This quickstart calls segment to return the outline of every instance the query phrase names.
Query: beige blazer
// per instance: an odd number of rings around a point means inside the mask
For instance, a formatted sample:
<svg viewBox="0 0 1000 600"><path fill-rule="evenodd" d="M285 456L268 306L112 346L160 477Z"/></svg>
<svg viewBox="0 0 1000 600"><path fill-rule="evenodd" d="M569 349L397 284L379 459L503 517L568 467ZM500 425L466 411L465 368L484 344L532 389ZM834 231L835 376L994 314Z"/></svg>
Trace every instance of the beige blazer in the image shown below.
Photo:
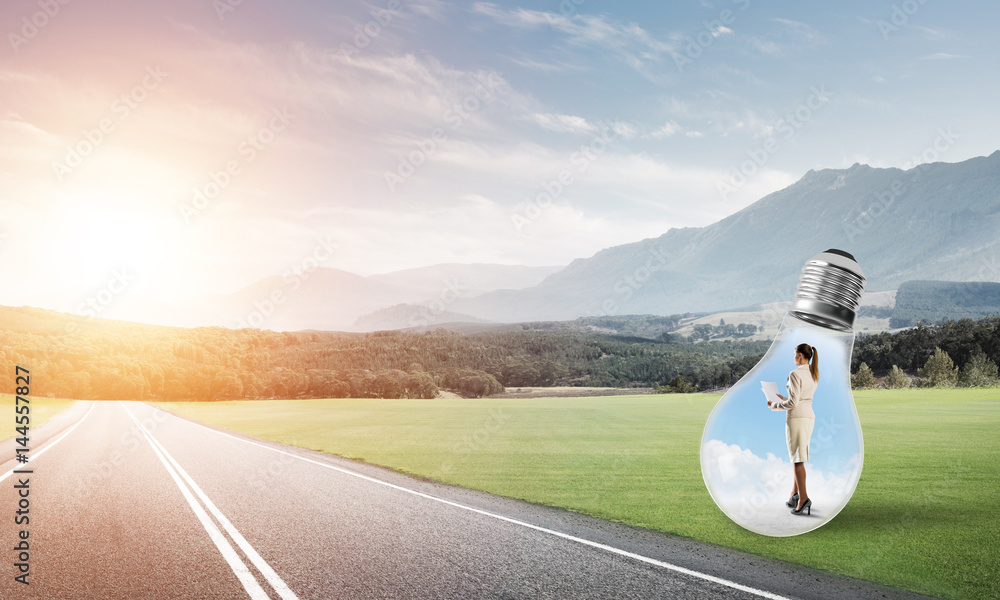
<svg viewBox="0 0 1000 600"><path fill-rule="evenodd" d="M812 378L808 365L801 365L790 372L786 384L788 399L771 404L771 409L778 411L787 411L786 419L797 418L815 418L812 406L813 395L817 387L817 383Z"/></svg>

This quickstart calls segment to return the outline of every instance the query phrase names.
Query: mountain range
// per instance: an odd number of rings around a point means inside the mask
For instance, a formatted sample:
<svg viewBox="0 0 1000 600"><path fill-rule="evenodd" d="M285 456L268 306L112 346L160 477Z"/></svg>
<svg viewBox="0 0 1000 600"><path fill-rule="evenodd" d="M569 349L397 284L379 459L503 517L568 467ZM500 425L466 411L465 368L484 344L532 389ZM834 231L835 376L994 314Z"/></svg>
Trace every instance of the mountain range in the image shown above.
<svg viewBox="0 0 1000 600"><path fill-rule="evenodd" d="M866 273L868 292L893 290L909 280L1000 281L1000 156L999 152L957 163L928 163L906 170L856 164L846 169L809 170L800 180L707 227L672 228L660 236L606 249L563 267L446 264L365 277L337 269L317 268L298 282L271 276L233 294L213 294L175 305L152 308L150 303L122 307L114 317L168 325L252 326L278 330L368 330L400 328L458 321L495 322L556 321L631 314L670 315L688 312L706 313L791 300L805 260L831 247L852 252Z"/></svg>
<svg viewBox="0 0 1000 600"><path fill-rule="evenodd" d="M602 250L590 258L578 259L532 288L515 291L498 291L454 302L453 311L498 321L565 320L585 316L625 314L667 315L689 311L708 312L792 299L804 261L827 248L840 248L853 254L866 273L868 291L892 290L908 279L1000 280L1000 153L956 163L931 163L905 170L856 164L847 169L811 170L794 183L709 226L671 229L659 237Z"/></svg>
<svg viewBox="0 0 1000 600"><path fill-rule="evenodd" d="M472 298L490 291L531 287L563 267L484 264L440 264L427 267L369 276L363 276L339 269L319 267L296 276L286 277L276 275L267 277L231 294L210 294L175 303L159 303L144 297L126 296L117 300L104 317L162 325L189 327L193 326L254 327L279 331L316 330L355 331L393 328L451 321L478 321L475 317L454 312L450 307L457 297ZM358 319L374 312L374 316Z"/></svg>

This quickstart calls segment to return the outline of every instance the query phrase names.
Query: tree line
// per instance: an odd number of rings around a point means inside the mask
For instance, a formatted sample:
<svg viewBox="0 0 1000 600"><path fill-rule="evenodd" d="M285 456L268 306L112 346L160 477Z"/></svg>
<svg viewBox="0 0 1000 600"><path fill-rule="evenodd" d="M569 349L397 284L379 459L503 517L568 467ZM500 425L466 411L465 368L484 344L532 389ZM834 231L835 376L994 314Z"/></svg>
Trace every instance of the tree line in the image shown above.
<svg viewBox="0 0 1000 600"><path fill-rule="evenodd" d="M691 341L653 339L577 331L500 330L465 334L441 328L424 332L388 331L371 333L291 332L213 327L184 329L72 316L40 309L0 307L0 360L12 368L16 363L32 369L34 394L84 399L201 400L334 397L431 398L444 389L470 398L500 393L507 387L549 386L644 387L669 392L718 390L731 386L756 365L769 346L770 341L732 340ZM896 382L907 376L914 385L987 385L996 379L996 365L1000 360L1000 315L976 320L966 319L916 327L896 333L861 334L856 339L851 367L853 374L870 370L872 379ZM13 393L13 377L0 378L0 392ZM870 384L866 376L856 382Z"/></svg>
<svg viewBox="0 0 1000 600"><path fill-rule="evenodd" d="M894 333L861 334L856 340L852 357L852 381L855 387L875 387L881 378L883 387L934 386L948 387L957 385L973 387L997 385L998 365L1000 361L1000 316L995 315L974 320L969 318L954 320L946 319L939 324L930 325L922 321L915 327Z"/></svg>
<svg viewBox="0 0 1000 600"><path fill-rule="evenodd" d="M768 343L747 341L695 344L580 332L498 331L467 334L441 329L424 332L387 331L363 334L331 332L278 332L254 329L233 330L217 327L183 329L80 317L32 308L0 308L0 357L6 365L20 364L33 369L33 393L83 399L217 400L230 399L336 397L431 398L446 389L470 398L499 393L507 386L540 386L655 387L681 374L702 390L734 384L760 358ZM12 393L12 378L0 378L0 391Z"/></svg>

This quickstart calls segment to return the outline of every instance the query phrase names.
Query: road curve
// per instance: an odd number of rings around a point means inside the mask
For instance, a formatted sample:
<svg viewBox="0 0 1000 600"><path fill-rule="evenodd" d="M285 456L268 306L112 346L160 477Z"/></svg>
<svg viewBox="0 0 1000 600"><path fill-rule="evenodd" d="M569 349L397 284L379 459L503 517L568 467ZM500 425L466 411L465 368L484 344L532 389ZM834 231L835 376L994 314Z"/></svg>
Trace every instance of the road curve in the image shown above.
<svg viewBox="0 0 1000 600"><path fill-rule="evenodd" d="M913 594L673 536L400 474L394 471L317 452L264 441L198 424L138 402L83 402L34 433L30 464L17 465L10 442L0 444L0 513L0 546L4 553L0 598L258 599L479 598L918 598ZM15 581L19 531L28 530L29 586ZM29 488L29 524L14 524L21 483Z"/></svg>

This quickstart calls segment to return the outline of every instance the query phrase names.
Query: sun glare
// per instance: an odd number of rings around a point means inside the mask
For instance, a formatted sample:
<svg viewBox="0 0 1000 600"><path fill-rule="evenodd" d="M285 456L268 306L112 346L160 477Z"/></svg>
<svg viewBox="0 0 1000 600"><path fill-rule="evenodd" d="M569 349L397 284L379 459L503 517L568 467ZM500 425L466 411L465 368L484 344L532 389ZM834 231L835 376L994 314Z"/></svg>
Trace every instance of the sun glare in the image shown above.
<svg viewBox="0 0 1000 600"><path fill-rule="evenodd" d="M142 270L160 264L167 256L166 244L169 222L159 218L139 202L130 202L126 199L87 196L75 199L70 210L65 212L61 223L52 236L54 255L50 257L54 262L64 265L70 278L99 278L109 275L114 269L127 268Z"/></svg>

